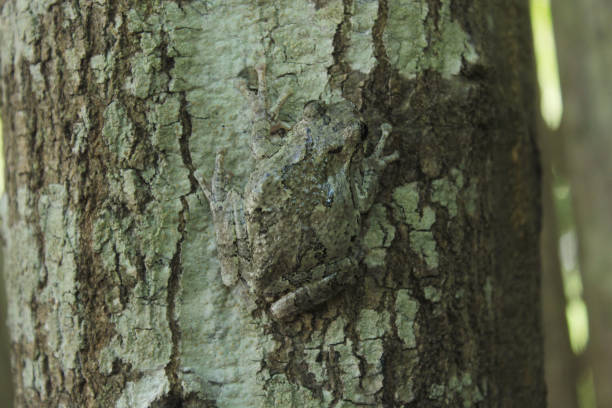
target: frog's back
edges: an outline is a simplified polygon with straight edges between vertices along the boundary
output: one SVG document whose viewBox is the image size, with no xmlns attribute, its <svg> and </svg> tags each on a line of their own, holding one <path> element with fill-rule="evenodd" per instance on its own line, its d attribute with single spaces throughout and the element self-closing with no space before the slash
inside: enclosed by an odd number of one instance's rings
<svg viewBox="0 0 612 408">
<path fill-rule="evenodd" d="M 293 281 L 303 279 L 312 268 L 346 257 L 359 231 L 360 215 L 354 204 L 347 172 L 351 155 L 344 156 L 333 151 L 342 152 L 343 134 L 347 129 L 359 131 L 360 122 L 354 114 L 350 103 L 327 108 L 344 114 L 322 115 L 299 121 L 284 139 L 283 146 L 272 156 L 259 162 L 251 176 L 245 192 L 246 216 L 254 272 L 259 278 L 258 284 L 265 289 L 271 281 L 278 285 L 279 279 L 290 286 L 301 284 Z"/>
<path fill-rule="evenodd" d="M 268 282 L 278 282 L 278 276 L 282 276 L 289 287 L 300 284 L 292 279 L 317 266 L 346 256 L 360 224 L 358 212 L 354 211 L 351 200 L 338 192 L 338 185 L 330 184 L 324 168 L 312 169 L 313 160 L 303 160 L 278 169 L 262 166 L 249 184 L 251 189 L 250 201 L 247 205 L 247 214 L 248 232 L 253 256 L 252 265 L 258 275 L 262 277 L 261 286 L 266 287 Z"/>
</svg>

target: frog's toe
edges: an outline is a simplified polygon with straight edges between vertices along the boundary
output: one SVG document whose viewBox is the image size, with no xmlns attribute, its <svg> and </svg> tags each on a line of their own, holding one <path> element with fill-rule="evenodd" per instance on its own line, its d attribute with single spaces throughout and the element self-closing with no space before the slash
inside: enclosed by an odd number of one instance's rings
<svg viewBox="0 0 612 408">
<path fill-rule="evenodd" d="M 200 169 L 199 169 L 194 172 L 194 176 L 204 194 L 210 203 L 213 199 L 214 198 L 211 191 L 210 187 L 208 186 Z"/>
<path fill-rule="evenodd" d="M 398 160 L 400 156 L 398 151 L 395 151 L 391 154 L 383 157 L 379 160 L 382 162 L 383 166 L 383 167 L 394 161 Z"/>
<path fill-rule="evenodd" d="M 383 151 L 386 145 L 392 129 L 391 125 L 387 123 L 383 123 L 381 126 L 381 132 L 382 134 L 376 146 L 374 154 L 376 157 L 380 157 L 383 155 Z"/>
<path fill-rule="evenodd" d="M 226 150 L 222 149 L 217 152 L 214 170 L 210 188 L 209 193 L 213 201 L 223 201 L 225 198 L 227 193 L 226 188 L 227 182 L 228 184 L 227 176 L 224 169 L 224 161 Z"/>
<path fill-rule="evenodd" d="M 386 123 L 381 124 L 381 128 L 382 136 L 384 139 L 391 133 L 392 129 L 392 125 L 388 123 L 384 122 Z"/>
</svg>

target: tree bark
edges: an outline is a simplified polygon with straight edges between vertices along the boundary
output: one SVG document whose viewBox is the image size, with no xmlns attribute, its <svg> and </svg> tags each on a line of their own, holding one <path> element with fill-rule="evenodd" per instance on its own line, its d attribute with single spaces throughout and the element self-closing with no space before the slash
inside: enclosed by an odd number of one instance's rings
<svg viewBox="0 0 612 408">
<path fill-rule="evenodd" d="M 13 390 L 11 376 L 8 341 L 8 335 L 7 326 L 5 325 L 6 319 L 6 298 L 5 293 L 4 280 L 0 278 L 0 321 L 2 325 L 0 328 L 0 393 L 4 399 L 3 405 L 4 404 L 6 408 L 12 408 Z"/>
<path fill-rule="evenodd" d="M 559 51 L 559 66 L 564 105 L 564 113 L 560 131 L 564 135 L 567 169 L 569 175 L 579 248 L 579 260 L 589 318 L 589 343 L 586 351 L 587 361 L 593 370 L 597 405 L 603 407 L 612 406 L 612 350 L 610 346 L 612 342 L 612 278 L 612 258 L 609 248 L 609 239 L 612 232 L 612 214 L 609 209 L 612 198 L 612 164 L 609 153 L 612 149 L 610 130 L 609 107 L 612 103 L 612 80 L 609 73 L 612 68 L 612 53 L 609 46 L 612 40 L 612 31 L 608 23 L 612 17 L 612 8 L 608 2 L 602 1 L 571 2 L 558 0 L 552 3 L 556 39 Z M 574 30 L 577 25 L 581 30 Z"/>
<path fill-rule="evenodd" d="M 400 407 L 511 406 L 542 407 L 545 403 L 539 304 L 539 169 L 535 142 L 534 74 L 527 1 L 494 2 L 379 0 L 131 2 L 28 2 L 8 0 L 2 4 L 0 71 L 7 164 L 7 195 L 4 201 L 5 273 L 8 289 L 12 355 L 17 407 L 125 407 L 330 407 L 377 406 Z M 266 62 L 269 93 L 273 101 L 285 87 L 294 91 L 281 111 L 281 120 L 293 126 L 301 117 L 305 103 L 315 99 L 327 104 L 348 100 L 357 107 L 367 128 L 366 148 L 373 150 L 383 121 L 393 125 L 388 152 L 399 151 L 400 159 L 387 167 L 374 205 L 361 221 L 360 279 L 331 300 L 281 323 L 271 318 L 265 305 L 247 309 L 243 295 L 222 284 L 208 205 L 195 174 L 212 175 L 216 150 L 229 147 L 225 163 L 239 192 L 256 164 L 249 153 L 250 105 L 237 88 L 241 79 L 255 87 L 255 65 Z"/>
</svg>

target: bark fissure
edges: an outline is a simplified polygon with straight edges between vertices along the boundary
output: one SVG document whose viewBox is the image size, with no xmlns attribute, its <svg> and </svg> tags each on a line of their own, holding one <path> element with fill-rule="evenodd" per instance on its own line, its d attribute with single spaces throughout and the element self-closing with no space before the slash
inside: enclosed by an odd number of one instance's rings
<svg viewBox="0 0 612 408">
<path fill-rule="evenodd" d="M 188 111 L 188 102 L 187 104 L 185 93 L 181 93 L 180 98 L 180 109 L 179 114 L 182 131 L 179 141 L 181 154 L 184 166 L 189 170 L 189 179 L 191 186 L 190 194 L 195 192 L 199 189 L 199 185 L 194 175 L 195 169 L 192 159 L 189 143 L 192 131 L 191 117 Z"/>
<path fill-rule="evenodd" d="M 377 17 L 372 28 L 372 39 L 374 46 L 374 55 L 377 61 L 378 70 L 384 71 L 388 71 L 388 64 L 387 53 L 383 39 L 383 34 L 386 27 L 388 14 L 389 10 L 388 5 L 388 0 L 379 0 L 378 2 Z"/>
<path fill-rule="evenodd" d="M 171 272 L 168 280 L 166 304 L 166 316 L 171 331 L 172 347 L 168 363 L 165 368 L 166 374 L 170 383 L 170 398 L 182 401 L 183 391 L 178 375 L 178 371 L 180 366 L 180 348 L 181 330 L 177 315 L 177 302 L 179 298 L 180 285 L 182 272 L 181 259 L 182 246 L 184 241 L 186 220 L 185 215 L 189 210 L 188 202 L 182 196 L 181 201 L 183 207 L 179 213 L 179 222 L 178 229 L 180 237 L 176 245 L 176 251 L 170 263 Z"/>
<path fill-rule="evenodd" d="M 333 51 L 332 53 L 334 64 L 328 68 L 328 75 L 331 87 L 337 89 L 342 89 L 351 70 L 349 66 L 344 59 L 344 55 L 348 40 L 348 32 L 350 29 L 350 21 L 354 0 L 342 0 L 343 8 L 343 20 L 337 25 L 333 41 Z"/>
</svg>

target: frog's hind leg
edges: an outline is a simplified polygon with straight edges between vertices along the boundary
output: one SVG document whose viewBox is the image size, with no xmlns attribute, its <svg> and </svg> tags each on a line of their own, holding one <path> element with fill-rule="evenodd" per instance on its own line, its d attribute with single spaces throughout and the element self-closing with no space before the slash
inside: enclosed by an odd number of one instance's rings
<svg viewBox="0 0 612 408">
<path fill-rule="evenodd" d="M 348 285 L 354 283 L 358 268 L 356 261 L 350 258 L 345 258 L 338 262 L 324 266 L 325 277 L 315 281 L 307 283 L 294 291 L 283 296 L 272 304 L 270 310 L 274 318 L 280 320 L 290 317 L 298 313 L 307 311 L 328 300 L 345 288 Z"/>
</svg>

